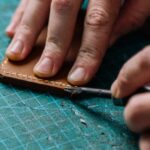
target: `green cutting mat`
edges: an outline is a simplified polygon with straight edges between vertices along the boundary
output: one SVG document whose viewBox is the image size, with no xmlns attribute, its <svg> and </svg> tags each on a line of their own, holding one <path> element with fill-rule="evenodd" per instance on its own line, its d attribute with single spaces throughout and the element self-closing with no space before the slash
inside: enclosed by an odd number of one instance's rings
<svg viewBox="0 0 150 150">
<path fill-rule="evenodd" d="M 113 105 L 109 99 L 100 98 L 96 97 L 79 100 L 74 101 L 66 97 L 60 97 L 52 95 L 49 93 L 38 93 L 29 89 L 17 88 L 13 86 L 0 83 L 0 150 L 45 150 L 49 149 L 70 150 L 137 150 L 138 146 L 137 142 L 138 138 L 127 129 L 122 116 L 123 109 L 118 107 L 113 106 Z M 109 50 L 104 62 L 99 73 L 95 78 L 94 86 L 99 87 L 109 88 L 112 82 L 115 78 L 119 69 L 126 60 L 142 47 L 148 43 L 148 39 L 145 38 L 138 33 L 135 33 L 127 38 L 123 39 L 111 49 Z M 8 45 L 10 40 L 5 35 L 4 31 L 17 4 L 19 0 L 0 0 L 0 51 L 1 49 L 0 60 L 3 58 L 5 50 Z"/>
</svg>

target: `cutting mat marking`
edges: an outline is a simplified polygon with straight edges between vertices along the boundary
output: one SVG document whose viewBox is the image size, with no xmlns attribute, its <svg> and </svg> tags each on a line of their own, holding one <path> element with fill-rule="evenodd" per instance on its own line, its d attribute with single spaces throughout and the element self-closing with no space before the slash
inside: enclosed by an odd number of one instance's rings
<svg viewBox="0 0 150 150">
<path fill-rule="evenodd" d="M 71 149 L 76 150 L 80 149 L 81 150 L 126 150 L 130 149 L 135 150 L 137 149 L 137 139 L 127 128 L 124 123 L 122 116 L 123 109 L 115 106 L 111 103 L 110 99 L 104 99 L 96 97 L 92 98 L 86 98 L 81 101 L 73 101 L 65 97 L 59 97 L 52 95 L 49 93 L 40 93 L 27 89 L 17 88 L 11 85 L 7 85 L 0 83 L 0 150 L 6 149 L 19 150 L 27 149 L 30 150 L 37 150 L 56 149 L 69 150 Z M 134 35 L 130 35 L 128 40 L 123 39 L 109 51 L 99 73 L 95 78 L 95 82 L 92 84 L 96 87 L 102 87 L 109 88 L 111 83 L 115 78 L 121 65 L 139 49 L 148 43 L 148 40 L 136 34 Z M 5 50 L 10 40 L 4 35 L 4 31 L 16 6 L 17 6 L 18 0 L 0 0 L 0 17 L 1 21 L 0 26 L 1 31 L 0 34 L 0 47 L 1 51 L 0 56 L 0 61 L 3 58 Z M 81 123 L 81 119 L 85 121 L 86 124 Z M 126 45 L 122 47 L 121 45 Z"/>
</svg>

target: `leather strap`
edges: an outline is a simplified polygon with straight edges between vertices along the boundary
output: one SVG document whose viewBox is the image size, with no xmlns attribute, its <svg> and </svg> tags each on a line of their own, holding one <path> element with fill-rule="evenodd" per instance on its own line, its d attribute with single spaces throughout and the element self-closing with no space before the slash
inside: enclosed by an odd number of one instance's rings
<svg viewBox="0 0 150 150">
<path fill-rule="evenodd" d="M 36 77 L 33 73 L 33 68 L 39 59 L 41 55 L 45 41 L 46 33 L 47 33 L 45 29 L 44 31 L 38 40 L 35 47 L 33 48 L 32 52 L 29 56 L 28 58 L 23 61 L 19 62 L 14 62 L 7 60 L 9 59 L 5 57 L 1 65 L 0 69 L 1 81 L 23 86 L 41 90 L 62 90 L 66 87 L 71 86 L 67 81 L 66 79 L 71 66 L 71 64 L 69 61 L 63 66 L 61 70 L 56 77 L 47 79 L 43 79 Z M 79 35 L 77 37 L 76 35 L 71 46 L 70 50 L 75 51 L 79 48 L 80 44 Z"/>
</svg>

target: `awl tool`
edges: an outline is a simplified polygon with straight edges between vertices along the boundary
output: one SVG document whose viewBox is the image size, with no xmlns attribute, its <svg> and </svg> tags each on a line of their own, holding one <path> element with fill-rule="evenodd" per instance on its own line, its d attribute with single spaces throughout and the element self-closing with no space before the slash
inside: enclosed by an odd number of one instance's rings
<svg viewBox="0 0 150 150">
<path fill-rule="evenodd" d="M 107 97 L 111 98 L 114 104 L 114 105 L 119 106 L 125 106 L 127 104 L 128 100 L 133 94 L 128 97 L 121 99 L 117 99 L 113 97 L 111 91 L 106 89 L 91 88 L 87 87 L 66 87 L 68 88 L 63 89 L 67 92 L 73 95 L 79 95 L 83 94 L 82 95 L 86 94 L 87 96 L 87 94 L 99 96 L 103 97 Z M 143 86 L 145 87 L 141 88 L 134 93 L 135 94 L 146 92 L 150 92 L 150 86 Z"/>
</svg>

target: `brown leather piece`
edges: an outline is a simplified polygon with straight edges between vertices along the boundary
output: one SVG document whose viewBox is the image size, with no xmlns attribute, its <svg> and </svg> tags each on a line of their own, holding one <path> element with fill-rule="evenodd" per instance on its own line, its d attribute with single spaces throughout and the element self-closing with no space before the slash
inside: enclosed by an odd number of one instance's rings
<svg viewBox="0 0 150 150">
<path fill-rule="evenodd" d="M 7 60 L 9 59 L 5 57 L 1 65 L 0 69 L 1 81 L 23 86 L 41 90 L 62 90 L 66 87 L 71 86 L 67 81 L 67 76 L 71 66 L 69 59 L 68 60 L 59 72 L 54 78 L 44 79 L 39 78 L 35 76 L 33 72 L 33 68 L 39 59 L 43 50 L 44 44 L 42 44 L 45 43 L 46 32 L 47 34 L 46 30 L 45 30 L 40 37 L 37 42 L 35 47 L 33 49 L 31 54 L 25 60 L 18 62 L 14 62 Z M 77 52 L 78 49 L 80 44 L 79 36 L 80 35 L 76 36 L 75 37 L 71 45 L 70 51 Z"/>
</svg>

